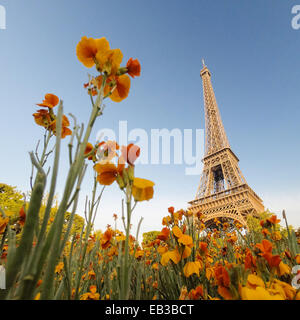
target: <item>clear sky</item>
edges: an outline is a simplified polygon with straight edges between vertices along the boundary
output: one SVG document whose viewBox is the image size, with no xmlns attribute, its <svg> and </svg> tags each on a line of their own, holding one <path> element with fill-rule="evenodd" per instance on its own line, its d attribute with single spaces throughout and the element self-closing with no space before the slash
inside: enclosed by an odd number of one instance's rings
<svg viewBox="0 0 300 320">
<path fill-rule="evenodd" d="M 300 103 L 299 85 L 300 73 L 300 30 L 294 30 L 291 26 L 291 9 L 298 1 L 278 0 L 254 0 L 250 1 L 232 0 L 221 1 L 187 0 L 143 1 L 139 0 L 115 1 L 86 0 L 82 1 L 58 0 L 45 1 L 35 0 L 1 0 L 0 5 L 5 6 L 7 29 L 0 31 L 0 148 L 1 152 L 0 181 L 17 187 L 23 191 L 29 190 L 29 179 L 31 168 L 28 153 L 42 136 L 42 128 L 34 124 L 32 114 L 37 108 L 34 103 L 40 102 L 46 92 L 54 93 L 64 100 L 65 113 L 72 112 L 81 121 L 86 122 L 90 111 L 89 99 L 82 85 L 87 81 L 87 69 L 77 60 L 75 52 L 76 45 L 83 35 L 97 38 L 105 36 L 113 48 L 121 48 L 124 55 L 124 64 L 131 57 L 138 58 L 142 66 L 142 76 L 133 80 L 129 97 L 122 103 L 107 102 L 103 118 L 98 119 L 90 141 L 95 142 L 97 130 L 105 127 L 118 131 L 119 120 L 128 120 L 128 129 L 142 128 L 149 133 L 152 128 L 204 129 L 204 118 L 202 85 L 200 75 L 202 57 L 211 71 L 213 84 L 225 128 L 232 148 L 240 160 L 240 166 L 248 183 L 263 200 L 266 207 L 278 214 L 285 207 L 290 224 L 300 227 L 300 173 L 299 169 L 300 147 L 299 139 Z M 188 200 L 193 200 L 199 181 L 199 176 L 185 176 L 185 165 L 137 165 L 137 175 L 156 182 L 154 199 L 137 207 L 134 213 L 134 226 L 139 217 L 144 217 L 142 231 L 160 230 L 162 217 L 167 213 L 167 207 L 186 208 Z M 96 220 L 96 227 L 103 229 L 109 223 L 113 222 L 112 213 L 120 214 L 122 195 L 115 185 L 105 190 L 102 206 Z M 91 189 L 91 166 L 83 184 L 79 214 L 82 209 L 82 202 Z M 67 142 L 65 138 L 62 165 L 60 169 L 61 180 L 56 191 L 61 195 L 63 177 L 66 170 Z"/>
</svg>

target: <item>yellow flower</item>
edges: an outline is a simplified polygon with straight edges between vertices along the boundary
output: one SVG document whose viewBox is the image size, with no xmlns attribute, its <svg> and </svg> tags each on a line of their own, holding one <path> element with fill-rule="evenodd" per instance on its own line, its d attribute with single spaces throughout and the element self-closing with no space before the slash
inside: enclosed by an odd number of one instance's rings
<svg viewBox="0 0 300 320">
<path fill-rule="evenodd" d="M 96 292 L 97 290 L 97 289 L 95 285 L 91 285 L 93 286 L 90 286 L 90 292 L 88 292 L 80 296 L 80 300 L 99 300 L 100 298 L 100 294 Z"/>
<path fill-rule="evenodd" d="M 182 256 L 183 260 L 184 259 L 190 256 L 191 254 L 191 248 L 187 246 L 185 246 Z"/>
<path fill-rule="evenodd" d="M 123 55 L 120 49 L 113 49 L 109 50 L 103 51 L 98 51 L 96 55 L 96 60 L 97 60 L 100 71 L 105 72 L 109 75 L 115 75 L 120 67 L 123 57 Z"/>
<path fill-rule="evenodd" d="M 194 261 L 196 262 L 187 262 L 184 267 L 183 270 L 185 276 L 188 277 L 195 273 L 196 274 L 199 276 L 199 270 L 201 267 L 201 265 L 199 261 Z"/>
<path fill-rule="evenodd" d="M 123 100 L 128 97 L 129 92 L 131 84 L 131 81 L 128 75 L 125 74 L 120 76 L 115 76 L 113 80 L 112 81 L 112 90 L 110 95 L 109 96 L 110 99 L 115 102 L 119 102 Z M 109 86 L 105 86 L 105 94 L 108 94 L 111 90 Z"/>
<path fill-rule="evenodd" d="M 271 284 L 270 289 L 275 293 L 281 294 L 281 296 L 285 299 L 293 300 L 296 294 L 296 290 L 289 284 L 285 282 L 275 279 L 274 279 Z"/>
<path fill-rule="evenodd" d="M 212 268 L 206 268 L 206 278 L 209 280 L 215 276 L 214 271 L 214 269 Z"/>
<path fill-rule="evenodd" d="M 279 270 L 279 275 L 281 276 L 287 274 L 291 274 L 291 268 L 286 264 L 281 261 L 279 264 L 278 268 Z"/>
<path fill-rule="evenodd" d="M 284 299 L 281 295 L 277 294 L 272 295 L 269 291 L 262 287 L 259 287 L 259 286 L 254 289 L 253 289 L 246 287 L 242 287 L 241 290 L 241 298 L 244 300 L 284 300 Z"/>
<path fill-rule="evenodd" d="M 247 287 L 252 288 L 250 289 L 254 289 L 259 286 L 264 288 L 265 286 L 265 284 L 263 280 L 259 277 L 253 274 L 249 274 L 247 280 Z"/>
<path fill-rule="evenodd" d="M 9 218 L 2 218 L 0 215 L 0 234 L 2 234 L 4 232 L 9 221 Z"/>
<path fill-rule="evenodd" d="M 165 266 L 168 264 L 169 260 L 171 260 L 176 264 L 178 264 L 181 259 L 181 257 L 177 249 L 176 250 L 168 251 L 162 255 L 161 262 L 162 265 Z"/>
<path fill-rule="evenodd" d="M 134 178 L 132 189 L 132 194 L 134 198 L 136 201 L 140 201 L 149 200 L 153 198 L 154 189 L 153 191 L 154 182 L 152 182 L 152 181 L 140 178 Z"/>
<path fill-rule="evenodd" d="M 76 48 L 76 52 L 78 60 L 83 63 L 86 67 L 90 68 L 94 66 L 96 61 L 96 55 L 98 54 L 99 56 L 109 50 L 110 48 L 109 44 L 105 37 L 98 39 L 91 38 L 87 38 L 85 35 L 78 44 Z"/>
<path fill-rule="evenodd" d="M 64 266 L 64 263 L 63 262 L 59 262 L 55 269 L 55 273 L 60 273 L 62 270 Z"/>
</svg>

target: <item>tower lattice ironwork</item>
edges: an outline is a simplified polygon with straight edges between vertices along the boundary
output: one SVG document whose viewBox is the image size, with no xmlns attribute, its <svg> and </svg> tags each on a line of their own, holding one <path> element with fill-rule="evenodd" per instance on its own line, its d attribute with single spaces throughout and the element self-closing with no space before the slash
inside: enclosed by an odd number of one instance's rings
<svg viewBox="0 0 300 320">
<path fill-rule="evenodd" d="M 243 226 L 247 227 L 246 216 L 250 214 L 255 216 L 265 210 L 261 199 L 248 185 L 238 165 L 239 160 L 230 147 L 222 121 L 212 85 L 211 80 L 211 73 L 205 65 L 203 60 L 203 68 L 200 73 L 203 84 L 205 119 L 205 154 L 203 160 L 204 166 L 195 200 L 189 202 L 190 208 L 194 214 L 201 212 L 204 216 L 203 220 L 208 227 L 214 225 L 214 219 L 223 220 L 234 220 L 240 222 Z"/>
</svg>

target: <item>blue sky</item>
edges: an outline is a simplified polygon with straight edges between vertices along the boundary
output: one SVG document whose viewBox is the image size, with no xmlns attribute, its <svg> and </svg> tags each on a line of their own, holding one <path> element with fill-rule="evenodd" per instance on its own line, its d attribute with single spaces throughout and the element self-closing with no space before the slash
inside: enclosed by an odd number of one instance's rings
<svg viewBox="0 0 300 320">
<path fill-rule="evenodd" d="M 98 1 L 94 0 L 76 1 L 1 0 L 0 4 L 6 7 L 7 30 L 0 30 L 0 100 L 1 114 L 0 123 L 1 181 L 15 186 L 24 191 L 29 190 L 30 163 L 28 153 L 42 136 L 42 129 L 34 124 L 32 114 L 37 108 L 34 104 L 41 101 L 46 92 L 56 93 L 64 102 L 65 113 L 73 112 L 81 122 L 86 122 L 90 109 L 89 100 L 82 84 L 87 81 L 88 70 L 77 60 L 75 52 L 76 45 L 82 36 L 97 37 L 105 36 L 113 48 L 121 48 L 124 55 L 124 64 L 131 57 L 138 58 L 142 66 L 142 76 L 133 80 L 129 97 L 122 103 L 107 102 L 103 118 L 98 120 L 90 140 L 95 142 L 97 130 L 106 127 L 117 131 L 119 120 L 128 120 L 128 129 L 143 128 L 149 133 L 152 128 L 204 129 L 204 119 L 202 85 L 200 75 L 202 57 L 211 71 L 213 84 L 224 125 L 232 148 L 240 160 L 240 166 L 248 183 L 262 198 L 266 207 L 278 214 L 285 208 L 291 224 L 300 227 L 300 205 L 299 134 L 300 106 L 299 84 L 300 68 L 300 30 L 294 30 L 291 26 L 291 8 L 298 2 L 285 0 L 245 1 L 236 0 L 218 1 L 191 0 L 187 1 L 132 1 Z M 142 232 L 161 228 L 161 220 L 170 205 L 186 208 L 187 201 L 194 199 L 200 176 L 185 176 L 185 165 L 168 165 L 141 165 L 136 168 L 138 176 L 150 179 L 156 183 L 154 200 L 139 205 L 134 213 L 134 226 L 140 216 L 144 218 Z M 115 185 L 105 190 L 102 207 L 96 220 L 96 227 L 103 229 L 108 223 L 112 223 L 112 213 L 120 214 L 121 194 Z M 91 169 L 90 167 L 82 188 L 81 210 L 84 197 L 91 189 Z M 62 182 L 66 170 L 67 140 L 65 140 L 63 159 L 60 173 Z M 61 194 L 63 186 L 60 182 L 57 192 Z"/>
</svg>

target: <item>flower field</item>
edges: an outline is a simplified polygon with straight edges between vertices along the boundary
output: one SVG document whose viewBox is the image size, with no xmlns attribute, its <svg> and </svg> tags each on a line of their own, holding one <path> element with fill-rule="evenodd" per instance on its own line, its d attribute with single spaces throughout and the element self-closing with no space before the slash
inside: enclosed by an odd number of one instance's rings
<svg viewBox="0 0 300 320">
<path fill-rule="evenodd" d="M 300 264 L 299 234 L 289 226 L 285 214 L 282 219 L 286 227 L 281 227 L 277 216 L 268 212 L 262 213 L 260 217 L 249 217 L 247 231 L 239 223 L 215 219 L 213 228 L 208 229 L 204 223 L 201 211 L 195 216 L 188 210 L 177 210 L 171 206 L 165 209 L 166 215 L 162 220 L 162 230 L 145 234 L 142 242 L 137 241 L 141 222 L 137 227 L 137 235 L 131 235 L 131 217 L 136 206 L 142 201 L 150 201 L 154 196 L 155 182 L 135 176 L 135 162 L 142 151 L 137 145 L 120 146 L 116 141 L 100 141 L 95 144 L 89 142 L 92 129 L 98 118 L 105 116 L 103 100 L 108 99 L 119 104 L 129 96 L 132 78 L 135 82 L 142 72 L 138 59 L 131 58 L 122 66 L 123 55 L 121 49 L 111 49 L 108 41 L 104 38 L 96 39 L 83 37 L 77 45 L 76 52 L 78 60 L 87 68 L 94 68 L 95 75 L 89 77 L 83 86 L 90 104 L 90 117 L 87 124 L 81 126 L 74 115 L 64 113 L 63 101 L 53 93 L 47 93 L 33 115 L 34 123 L 39 126 L 44 134 L 42 151 L 29 153 L 33 169 L 31 180 L 32 189 L 29 198 L 18 197 L 12 210 L 11 195 L 0 185 L 0 240 L 0 263 L 6 269 L 6 290 L 0 290 L 0 299 L 34 300 L 179 300 L 300 300 L 300 269 L 293 268 Z M 94 223 L 104 190 L 113 184 L 117 184 L 124 197 L 123 213 L 112 216 L 112 225 L 102 232 L 94 229 Z M 57 204 L 55 196 L 62 144 L 62 139 L 68 139 L 69 168 L 61 201 Z M 91 195 L 86 200 L 83 218 L 76 215 L 82 182 L 88 169 L 94 172 Z M 117 220 L 122 224 L 122 230 L 117 229 Z M 46 169 L 51 162 L 51 170 Z"/>
</svg>

